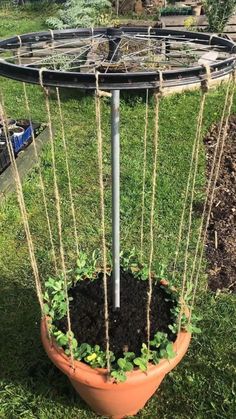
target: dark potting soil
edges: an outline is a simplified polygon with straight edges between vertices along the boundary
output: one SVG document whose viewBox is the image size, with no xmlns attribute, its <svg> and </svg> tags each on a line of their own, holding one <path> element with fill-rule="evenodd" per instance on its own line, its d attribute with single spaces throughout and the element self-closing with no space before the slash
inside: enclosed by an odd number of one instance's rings
<svg viewBox="0 0 236 419">
<path fill-rule="evenodd" d="M 117 357 L 122 356 L 124 351 L 130 351 L 139 354 L 143 343 L 147 342 L 147 301 L 148 281 L 136 280 L 131 273 L 121 271 L 121 308 L 117 311 L 113 311 L 112 306 L 112 290 L 110 277 L 108 280 L 108 284 L 110 336 L 110 350 L 114 352 Z M 70 290 L 69 294 L 74 298 L 70 303 L 70 310 L 72 329 L 78 342 L 93 345 L 98 344 L 105 351 L 104 305 L 104 297 L 102 275 L 100 275 L 98 279 L 93 281 L 87 280 L 78 282 L 75 287 Z M 176 338 L 169 330 L 168 325 L 173 324 L 173 316 L 170 311 L 174 306 L 175 303 L 171 301 L 166 301 L 167 294 L 160 284 L 153 284 L 153 293 L 151 309 L 151 338 L 158 331 L 166 332 L 172 341 Z M 68 331 L 66 318 L 57 322 L 57 327 L 64 332 Z"/>
<path fill-rule="evenodd" d="M 212 209 L 210 222 L 208 230 L 206 254 L 209 264 L 209 268 L 208 272 L 209 278 L 209 288 L 214 291 L 218 289 L 225 289 L 236 292 L 236 116 L 230 117 L 230 123 L 224 151 L 213 205 Z M 219 124 L 213 127 L 204 140 L 207 150 L 207 173 L 209 177 L 211 168 L 213 157 L 215 147 L 219 129 Z"/>
</svg>

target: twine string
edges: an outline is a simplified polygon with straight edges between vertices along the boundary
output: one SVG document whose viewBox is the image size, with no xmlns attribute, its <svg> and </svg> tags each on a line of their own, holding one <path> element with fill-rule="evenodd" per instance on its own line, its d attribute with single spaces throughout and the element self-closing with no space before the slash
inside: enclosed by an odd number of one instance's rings
<svg viewBox="0 0 236 419">
<path fill-rule="evenodd" d="M 184 297 L 187 280 L 188 265 L 189 249 L 191 233 L 192 223 L 192 218 L 194 197 L 198 166 L 200 146 L 202 135 L 203 118 L 207 92 L 208 94 L 211 75 L 210 69 L 209 65 L 204 65 L 205 71 L 206 69 L 206 74 L 201 83 L 201 87 L 202 93 L 199 112 L 198 119 L 198 123 L 196 135 L 196 141 L 195 158 L 193 172 L 193 177 L 191 189 L 190 194 L 190 205 L 188 219 L 188 227 L 187 234 L 185 251 L 184 260 L 184 268 L 182 284 L 181 289 L 180 302 L 181 306 L 178 321 L 178 333 L 181 329 L 181 323 L 185 308 L 185 304 Z"/>
<path fill-rule="evenodd" d="M 148 125 L 149 105 L 149 91 L 147 88 L 146 93 L 146 98 L 145 119 L 144 140 L 143 161 L 143 172 L 142 193 L 142 199 L 141 206 L 142 210 L 141 217 L 141 230 L 140 245 L 141 261 L 142 263 L 143 255 L 143 251 L 144 231 L 144 226 L 145 206 L 145 189 L 146 179 L 147 159 L 147 143 Z"/>
<path fill-rule="evenodd" d="M 95 73 L 96 81 L 95 104 L 96 121 L 97 129 L 97 147 L 98 159 L 99 179 L 100 197 L 101 219 L 102 246 L 103 262 L 103 278 L 104 300 L 104 310 L 105 330 L 106 350 L 107 370 L 109 375 L 111 369 L 110 352 L 109 322 L 108 297 L 107 274 L 107 256 L 106 241 L 105 218 L 105 206 L 104 193 L 103 170 L 103 141 L 101 121 L 101 97 L 104 93 L 99 90 L 99 73 L 97 72 Z"/>
<path fill-rule="evenodd" d="M 150 217 L 150 249 L 148 269 L 148 281 L 147 306 L 147 332 L 148 352 L 150 349 L 150 344 L 151 322 L 150 316 L 151 312 L 151 306 L 153 289 L 152 268 L 154 248 L 154 228 L 155 206 L 155 201 L 157 185 L 157 168 L 159 145 L 159 115 L 160 99 L 163 93 L 163 79 L 161 71 L 160 73 L 160 83 L 159 88 L 157 92 L 155 92 L 155 117 L 154 140 L 154 159 L 153 163 L 152 186 L 151 208 Z"/>
</svg>

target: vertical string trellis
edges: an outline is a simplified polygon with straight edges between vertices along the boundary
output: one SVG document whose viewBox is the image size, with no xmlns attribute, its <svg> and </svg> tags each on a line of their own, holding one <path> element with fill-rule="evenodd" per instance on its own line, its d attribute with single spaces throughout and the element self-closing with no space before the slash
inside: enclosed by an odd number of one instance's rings
<svg viewBox="0 0 236 419">
<path fill-rule="evenodd" d="M 225 144 L 227 138 L 227 134 L 229 126 L 229 120 L 231 113 L 235 91 L 236 72 L 234 71 L 232 75 L 229 80 L 226 93 L 224 107 L 220 123 L 218 135 L 210 174 L 208 184 L 206 196 L 205 200 L 204 205 L 196 248 L 194 260 L 192 268 L 191 277 L 191 283 L 194 280 L 194 284 L 193 295 L 190 310 L 189 322 L 190 322 L 196 296 L 197 287 L 199 279 L 204 251 L 205 244 L 207 236 L 207 232 L 210 220 L 211 214 L 215 193 L 217 181 L 219 177 L 220 168 L 222 160 Z M 196 266 L 197 257 L 199 250 L 201 238 L 202 238 L 202 248 L 200 254 L 195 280 L 194 279 L 194 275 Z M 233 87 L 230 93 L 230 88 L 233 82 Z M 224 119 L 227 113 L 226 119 L 224 124 Z M 217 162 L 217 154 L 219 153 L 218 158 Z M 202 233 L 204 230 L 203 237 L 202 237 Z M 204 225 L 204 219 L 205 221 L 205 228 Z M 207 204 L 208 206 L 208 212 L 207 209 Z"/>
<path fill-rule="evenodd" d="M 200 107 L 197 121 L 196 142 L 194 161 L 193 170 L 193 178 L 190 193 L 190 203 L 188 221 L 188 226 L 186 244 L 185 248 L 184 263 L 184 267 L 183 278 L 181 286 L 180 301 L 181 306 L 178 321 L 178 333 L 181 329 L 181 323 L 184 312 L 185 306 L 184 297 L 187 277 L 189 250 L 191 232 L 192 222 L 192 217 L 194 197 L 196 180 L 198 167 L 200 146 L 202 135 L 203 118 L 205 107 L 206 100 L 206 96 L 209 90 L 209 84 L 211 77 L 211 73 L 209 65 L 205 65 L 206 73 L 206 77 L 202 80 L 201 87 L 201 96 Z M 190 170 L 192 171 L 192 167 Z"/>
<path fill-rule="evenodd" d="M 68 153 L 66 137 L 64 123 L 64 118 L 63 114 L 61 101 L 59 88 L 57 86 L 56 89 L 56 94 L 58 106 L 59 113 L 59 117 L 61 126 L 62 141 L 64 150 L 65 160 L 66 171 L 68 182 L 68 186 L 70 202 L 72 218 L 73 222 L 73 226 L 75 242 L 76 252 L 78 256 L 79 253 L 79 244 L 77 226 L 76 217 L 76 213 L 73 196 L 71 177 L 71 174 L 69 164 L 69 157 Z M 51 33 L 52 45 L 54 42 L 54 32 L 50 29 L 49 28 L 50 35 Z M 55 71 L 55 65 L 54 56 L 53 58 L 53 63 L 54 69 Z"/>
<path fill-rule="evenodd" d="M 30 260 L 35 280 L 36 290 L 37 295 L 40 306 L 42 317 L 44 314 L 44 310 L 43 295 L 41 283 L 38 266 L 35 254 L 35 250 L 33 241 L 30 229 L 26 207 L 21 180 L 14 154 L 13 146 L 11 141 L 6 123 L 7 118 L 5 109 L 5 105 L 3 95 L 1 91 L 0 114 L 2 118 L 3 129 L 6 140 L 6 144 L 11 164 L 12 171 L 16 187 L 16 192 L 23 223 L 29 252 Z"/>
<path fill-rule="evenodd" d="M 52 163 L 53 173 L 54 191 L 56 206 L 57 218 L 59 238 L 59 245 L 60 251 L 61 265 L 64 282 L 64 288 L 66 303 L 66 309 L 67 319 L 69 338 L 69 345 L 71 365 L 74 370 L 74 358 L 72 344 L 72 334 L 70 313 L 69 304 L 69 300 L 67 282 L 67 274 L 65 260 L 64 247 L 62 235 L 62 222 L 60 200 L 60 194 L 58 184 L 57 174 L 56 167 L 55 148 L 53 132 L 52 127 L 52 122 L 50 106 L 48 89 L 44 86 L 43 81 L 43 74 L 44 68 L 41 68 L 39 74 L 39 81 L 44 93 L 46 110 L 47 112 L 49 132 L 49 136 L 51 148 Z"/>
<path fill-rule="evenodd" d="M 42 192 L 43 202 L 48 231 L 49 232 L 49 236 L 52 254 L 53 263 L 54 263 L 55 272 L 57 273 L 58 271 L 57 261 L 56 256 L 55 247 L 53 241 L 53 237 L 51 225 L 48 208 L 46 195 L 44 182 L 41 167 L 36 143 L 34 130 L 32 128 L 32 142 L 38 170 L 40 186 Z M 26 108 L 29 120 L 32 126 L 32 117 L 30 109 L 28 93 L 27 92 L 26 84 L 27 83 L 23 82 L 23 88 Z M 19 42 L 20 44 L 20 49 L 22 45 L 22 43 L 21 36 L 18 35 Z M 21 62 L 21 57 L 18 50 L 18 60 L 20 64 Z"/>
<path fill-rule="evenodd" d="M 157 164 L 158 158 L 159 136 L 159 111 L 160 99 L 163 93 L 163 76 L 161 71 L 159 71 L 159 77 L 160 83 L 158 91 L 154 93 L 155 103 L 155 117 L 154 140 L 154 159 L 153 164 L 152 187 L 151 207 L 150 218 L 150 250 L 148 268 L 148 283 L 147 306 L 147 332 L 148 352 L 150 349 L 150 343 L 151 323 L 150 318 L 152 295 L 153 287 L 152 272 L 152 268 L 154 248 L 154 227 L 155 205 L 156 188 L 157 180 Z"/>
<path fill-rule="evenodd" d="M 202 232 L 204 225 L 205 217 L 207 208 L 207 204 L 209 200 L 210 192 L 211 192 L 212 182 L 214 182 L 215 173 L 217 160 L 217 156 L 219 151 L 220 142 L 224 130 L 223 129 L 224 121 L 226 113 L 230 95 L 230 89 L 232 80 L 230 76 L 229 79 L 227 86 L 224 105 L 221 118 L 218 135 L 214 152 L 212 164 L 208 182 L 204 204 L 199 231 L 199 232 L 194 259 L 192 269 L 190 281 L 192 282 L 197 260 L 197 257 L 201 240 Z"/>
<path fill-rule="evenodd" d="M 68 153 L 66 139 L 64 124 L 64 120 L 62 110 L 59 88 L 56 88 L 56 92 L 59 111 L 60 120 L 61 124 L 61 128 L 62 138 L 65 156 L 66 172 L 67 172 L 68 184 L 69 193 L 71 210 L 73 222 L 74 235 L 75 239 L 75 243 L 77 255 L 79 254 L 79 243 L 77 227 L 76 214 L 74 202 L 73 197 L 72 184 L 71 179 L 71 175 L 69 166 Z"/>
<path fill-rule="evenodd" d="M 141 228 L 140 247 L 141 261 L 142 263 L 143 255 L 143 251 L 144 231 L 144 225 L 145 205 L 145 190 L 146 178 L 147 158 L 147 143 L 148 125 L 149 105 L 149 92 L 147 88 L 146 93 L 146 97 L 145 116 L 145 120 L 144 139 L 143 160 L 143 172 L 142 193 L 142 201 L 141 206 L 142 210 L 141 219 Z"/>
<path fill-rule="evenodd" d="M 199 128 L 202 122 L 203 110 L 204 110 L 206 94 L 205 96 L 204 92 L 201 96 L 199 110 L 197 117 L 197 122 L 196 127 L 197 125 L 196 133 L 193 144 L 188 176 L 186 189 L 185 191 L 183 208 L 182 210 L 180 222 L 177 243 L 175 256 L 172 274 L 172 278 L 174 281 L 175 277 L 177 264 L 180 250 L 180 246 L 183 233 L 184 225 L 185 215 L 187 208 L 187 203 L 191 185 L 191 180 L 193 186 L 192 174 L 194 166 L 196 167 L 196 155 L 198 155 L 197 151 L 199 147 L 198 142 L 200 138 L 201 133 L 199 132 Z M 209 78 L 210 76 L 210 70 L 207 66 L 207 72 Z M 201 82 L 205 84 L 205 81 Z"/>
<path fill-rule="evenodd" d="M 105 219 L 105 210 L 104 193 L 103 170 L 103 141 L 101 119 L 101 96 L 110 96 L 110 94 L 99 90 L 99 74 L 100 73 L 96 72 L 96 80 L 95 103 L 96 122 L 97 128 L 97 145 L 98 161 L 99 177 L 100 197 L 101 219 L 102 244 L 103 262 L 103 277 L 104 299 L 104 310 L 105 330 L 106 348 L 107 370 L 109 375 L 111 369 L 110 354 L 109 324 L 108 296 L 107 275 L 107 255 L 106 242 Z"/>
</svg>

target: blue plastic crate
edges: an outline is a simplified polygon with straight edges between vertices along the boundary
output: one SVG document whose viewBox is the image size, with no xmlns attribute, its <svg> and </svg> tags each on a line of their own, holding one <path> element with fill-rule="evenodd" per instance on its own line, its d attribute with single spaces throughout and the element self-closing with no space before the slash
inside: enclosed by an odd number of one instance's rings
<svg viewBox="0 0 236 419">
<path fill-rule="evenodd" d="M 17 154 L 21 149 L 25 146 L 32 136 L 33 132 L 33 129 L 31 125 L 19 136 L 13 134 L 12 143 L 14 152 Z"/>
</svg>

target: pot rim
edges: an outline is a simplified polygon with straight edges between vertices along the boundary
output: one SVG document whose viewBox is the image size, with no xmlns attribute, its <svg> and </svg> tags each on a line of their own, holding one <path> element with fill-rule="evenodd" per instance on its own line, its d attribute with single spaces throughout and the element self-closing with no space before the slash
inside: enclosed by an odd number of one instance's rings
<svg viewBox="0 0 236 419">
<path fill-rule="evenodd" d="M 108 388 L 114 385 L 114 381 L 115 380 L 107 380 L 107 369 L 99 368 L 93 368 L 83 362 L 74 359 L 74 367 L 73 369 L 71 359 L 65 353 L 63 349 L 59 347 L 53 339 L 50 339 L 48 335 L 47 324 L 48 317 L 42 317 L 41 326 L 41 336 L 44 347 L 49 357 L 59 369 L 67 375 L 70 379 L 75 380 L 88 385 L 92 384 L 93 387 Z M 183 357 L 187 350 L 191 339 L 191 333 L 182 331 L 177 335 L 177 338 L 173 344 L 176 355 L 175 357 L 169 360 L 167 359 L 163 359 L 156 365 L 149 363 L 147 372 L 142 372 L 139 368 L 127 373 L 127 380 L 122 383 L 115 383 L 118 386 L 125 387 L 134 384 L 135 386 L 139 382 L 143 382 L 145 377 L 153 379 L 160 375 L 165 375 L 177 365 Z"/>
</svg>

